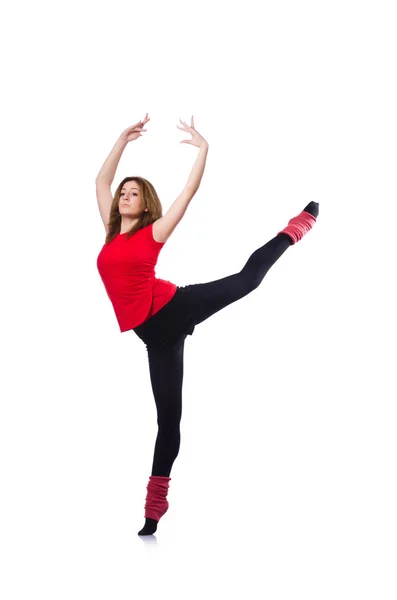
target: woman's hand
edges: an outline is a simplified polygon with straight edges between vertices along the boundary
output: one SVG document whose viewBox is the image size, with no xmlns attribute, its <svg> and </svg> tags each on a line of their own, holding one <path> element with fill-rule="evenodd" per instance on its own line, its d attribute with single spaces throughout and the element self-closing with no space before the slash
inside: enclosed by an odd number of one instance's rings
<svg viewBox="0 0 397 600">
<path fill-rule="evenodd" d="M 179 118 L 180 122 L 184 124 L 184 127 L 176 126 L 180 129 L 184 131 L 188 131 L 192 136 L 192 140 L 184 140 L 179 143 L 188 143 L 195 146 L 200 148 L 208 146 L 208 142 L 195 130 L 193 116 L 191 118 L 191 126 L 189 127 L 185 122 L 180 119 Z"/>
<path fill-rule="evenodd" d="M 131 126 L 124 130 L 120 136 L 123 141 L 128 142 L 135 140 L 142 135 L 141 131 L 148 131 L 141 128 L 151 119 L 147 117 L 149 116 L 147 112 L 145 118 L 134 125 Z"/>
</svg>

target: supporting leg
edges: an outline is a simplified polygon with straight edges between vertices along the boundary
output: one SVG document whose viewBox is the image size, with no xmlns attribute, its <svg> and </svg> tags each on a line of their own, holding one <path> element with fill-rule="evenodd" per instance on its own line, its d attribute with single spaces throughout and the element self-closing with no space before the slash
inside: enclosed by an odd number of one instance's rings
<svg viewBox="0 0 397 600">
<path fill-rule="evenodd" d="M 168 503 L 167 496 L 172 466 L 179 452 L 180 444 L 180 424 L 182 412 L 182 392 L 183 374 L 184 338 L 172 345 L 162 349 L 156 349 L 148 347 L 149 366 L 152 388 L 156 405 L 158 429 L 153 460 L 152 471 L 147 488 L 147 493 L 145 507 L 145 525 L 138 535 L 150 535 L 156 531 L 158 522 L 168 509 Z"/>
</svg>

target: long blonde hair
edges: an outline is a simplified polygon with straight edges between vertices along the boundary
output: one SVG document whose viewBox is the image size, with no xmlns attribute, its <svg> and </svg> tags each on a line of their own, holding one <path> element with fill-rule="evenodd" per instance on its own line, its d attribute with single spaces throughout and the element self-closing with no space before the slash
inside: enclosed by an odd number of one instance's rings
<svg viewBox="0 0 397 600">
<path fill-rule="evenodd" d="M 108 226 L 108 234 L 107 232 L 105 243 L 111 242 L 120 231 L 121 225 L 121 215 L 119 211 L 119 202 L 121 190 L 124 184 L 129 181 L 135 181 L 140 185 L 141 195 L 145 206 L 148 210 L 143 212 L 138 223 L 131 228 L 126 234 L 126 238 L 130 238 L 136 231 L 149 225 L 162 217 L 162 206 L 157 193 L 153 185 L 145 178 L 137 176 L 138 177 L 127 177 L 122 180 L 116 190 L 114 196 L 110 211 Z"/>
</svg>

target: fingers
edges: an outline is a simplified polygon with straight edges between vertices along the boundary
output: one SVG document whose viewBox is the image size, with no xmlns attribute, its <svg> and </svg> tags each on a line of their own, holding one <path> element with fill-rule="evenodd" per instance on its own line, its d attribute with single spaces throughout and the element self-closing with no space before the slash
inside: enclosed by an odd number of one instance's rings
<svg viewBox="0 0 397 600">
<path fill-rule="evenodd" d="M 151 119 L 148 117 L 148 113 L 147 112 L 143 120 L 139 121 L 136 125 L 131 127 L 142 127 Z M 179 118 L 179 121 L 183 124 L 185 128 L 190 129 L 195 129 L 194 122 L 194 116 L 192 116 L 191 119 L 191 126 L 189 126 L 186 122 Z M 181 127 L 177 126 L 178 128 L 182 129 Z"/>
<path fill-rule="evenodd" d="M 146 113 L 145 118 L 143 120 L 139 121 L 138 125 L 144 125 L 151 119 L 149 118 L 148 117 L 148 113 Z"/>
<path fill-rule="evenodd" d="M 187 129 L 191 129 L 195 127 L 194 126 L 193 115 L 191 119 L 191 125 L 192 123 L 191 127 L 188 126 L 186 122 L 185 122 L 179 118 L 179 120 Z"/>
</svg>

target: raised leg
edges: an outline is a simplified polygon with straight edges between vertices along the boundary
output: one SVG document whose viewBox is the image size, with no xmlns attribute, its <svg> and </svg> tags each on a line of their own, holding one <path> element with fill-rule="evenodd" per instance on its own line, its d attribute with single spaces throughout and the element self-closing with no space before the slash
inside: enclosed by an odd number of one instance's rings
<svg viewBox="0 0 397 600">
<path fill-rule="evenodd" d="M 232 275 L 210 282 L 185 286 L 181 288 L 189 308 L 194 325 L 200 323 L 223 308 L 244 297 L 258 287 L 269 270 L 288 248 L 301 239 L 312 227 L 316 220 L 319 210 L 319 204 L 311 201 L 298 216 L 291 219 L 288 226 L 260 248 L 254 251 L 241 271 Z"/>
<path fill-rule="evenodd" d="M 232 275 L 211 282 L 189 285 L 181 288 L 184 294 L 195 324 L 200 323 L 220 310 L 247 295 L 259 286 L 268 271 L 271 267 L 292 244 L 291 238 L 286 234 L 280 234 L 275 237 L 258 249 L 254 251 L 241 271 Z"/>
</svg>

